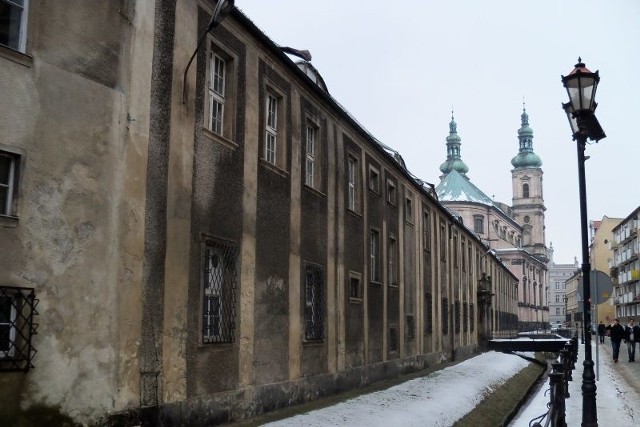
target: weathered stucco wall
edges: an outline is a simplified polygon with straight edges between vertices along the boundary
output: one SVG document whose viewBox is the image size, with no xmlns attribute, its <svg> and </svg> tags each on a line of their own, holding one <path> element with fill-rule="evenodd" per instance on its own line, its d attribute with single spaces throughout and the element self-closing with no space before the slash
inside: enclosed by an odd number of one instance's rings
<svg viewBox="0 0 640 427">
<path fill-rule="evenodd" d="M 14 402 L 14 408 L 41 405 L 55 407 L 81 421 L 87 421 L 106 412 L 124 408 L 138 401 L 136 344 L 140 323 L 138 315 L 142 233 L 138 225 L 143 215 L 144 199 L 141 195 L 146 171 L 146 149 L 149 67 L 145 60 L 154 9 L 144 2 L 134 5 L 107 2 L 93 3 L 60 1 L 31 3 L 27 52 L 33 57 L 31 66 L 16 65 L 1 57 L 3 73 L 0 90 L 0 140 L 3 145 L 22 154 L 21 177 L 18 198 L 18 219 L 12 227 L 0 228 L 0 285 L 34 287 L 39 300 L 37 322 L 40 328 L 32 341 L 38 352 L 34 361 L 35 368 L 10 387 L 4 387 L 5 378 L 15 380 L 16 374 L 0 375 L 2 399 Z M 20 405 L 16 405 L 16 395 L 20 396 Z"/>
</svg>

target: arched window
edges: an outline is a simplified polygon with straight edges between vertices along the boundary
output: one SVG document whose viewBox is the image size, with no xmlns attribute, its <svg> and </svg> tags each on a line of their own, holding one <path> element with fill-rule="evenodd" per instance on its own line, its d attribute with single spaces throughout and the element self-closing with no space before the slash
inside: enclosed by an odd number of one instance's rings
<svg viewBox="0 0 640 427">
<path fill-rule="evenodd" d="M 522 188 L 523 192 L 523 198 L 529 198 L 529 185 L 528 183 L 524 183 Z"/>
</svg>

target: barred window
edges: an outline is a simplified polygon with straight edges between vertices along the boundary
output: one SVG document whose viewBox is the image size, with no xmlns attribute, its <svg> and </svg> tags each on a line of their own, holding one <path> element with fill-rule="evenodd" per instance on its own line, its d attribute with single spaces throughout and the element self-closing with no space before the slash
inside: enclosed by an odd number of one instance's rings
<svg viewBox="0 0 640 427">
<path fill-rule="evenodd" d="M 38 314 L 36 308 L 38 301 L 32 288 L 23 288 L 3 286 L 0 290 L 0 371 L 27 371 L 33 367 L 32 360 L 36 353 L 32 345 L 32 337 L 36 334 L 38 325 L 34 322 L 34 316 Z"/>
<path fill-rule="evenodd" d="M 305 304 L 304 308 L 305 332 L 305 340 L 322 340 L 324 336 L 324 277 L 322 267 L 315 265 L 305 265 Z"/>
<path fill-rule="evenodd" d="M 398 351 L 398 333 L 396 325 L 389 328 L 389 350 L 390 352 L 394 352 Z"/>
<path fill-rule="evenodd" d="M 461 306 L 460 301 L 455 301 L 454 306 L 454 317 L 455 315 L 454 324 L 454 328 L 455 333 L 459 333 L 460 331 L 461 315 Z"/>
<path fill-rule="evenodd" d="M 207 244 L 204 251 L 203 298 L 203 343 L 227 343 L 234 342 L 235 324 L 235 304 L 237 284 L 237 248 L 216 242 Z"/>
<path fill-rule="evenodd" d="M 406 318 L 406 334 L 407 340 L 411 340 L 415 339 L 415 317 L 412 315 L 407 315 Z"/>
<path fill-rule="evenodd" d="M 463 303 L 463 332 L 467 332 L 468 330 L 468 305 L 465 301 L 465 303 Z"/>
<path fill-rule="evenodd" d="M 475 328 L 475 313 L 474 304 L 470 304 L 469 309 L 470 330 L 472 332 L 474 332 Z"/>
<path fill-rule="evenodd" d="M 425 330 L 425 334 L 433 334 L 432 313 L 432 309 L 433 311 L 432 304 L 433 304 L 432 295 L 430 292 L 426 292 L 425 295 L 424 316 Z"/>
<path fill-rule="evenodd" d="M 443 335 L 448 335 L 449 331 L 449 306 L 448 299 L 443 297 L 442 302 L 442 307 L 441 311 L 442 315 L 441 321 L 442 319 L 442 331 Z"/>
</svg>

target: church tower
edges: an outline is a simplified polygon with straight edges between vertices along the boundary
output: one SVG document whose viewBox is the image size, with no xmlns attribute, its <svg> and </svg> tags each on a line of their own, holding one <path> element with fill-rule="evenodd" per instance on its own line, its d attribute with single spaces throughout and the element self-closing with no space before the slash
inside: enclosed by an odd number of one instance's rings
<svg viewBox="0 0 640 427">
<path fill-rule="evenodd" d="M 546 262 L 547 258 L 547 250 L 545 240 L 545 209 L 543 195 L 543 172 L 541 168 L 542 160 L 533 152 L 533 131 L 529 126 L 529 119 L 526 109 L 523 104 L 523 112 L 521 116 L 521 126 L 518 131 L 519 147 L 519 152 L 511 161 L 514 168 L 511 172 L 512 176 L 513 197 L 512 202 L 512 211 L 514 220 L 523 227 L 522 247 L 537 257 Z"/>
<path fill-rule="evenodd" d="M 446 161 L 440 166 L 440 171 L 444 174 L 439 178 L 442 178 L 454 170 L 461 174 L 462 176 L 466 177 L 466 174 L 469 170 L 466 164 L 462 161 L 460 153 L 461 139 L 457 132 L 457 123 L 454 121 L 453 110 L 450 124 L 449 122 L 450 134 L 446 139 L 447 153 Z"/>
</svg>

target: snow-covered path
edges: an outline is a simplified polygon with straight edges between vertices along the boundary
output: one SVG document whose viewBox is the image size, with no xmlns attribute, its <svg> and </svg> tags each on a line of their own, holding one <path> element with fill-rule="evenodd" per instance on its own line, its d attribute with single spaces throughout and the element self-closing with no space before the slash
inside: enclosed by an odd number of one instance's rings
<svg viewBox="0 0 640 427">
<path fill-rule="evenodd" d="M 516 355 L 488 352 L 421 378 L 417 378 L 381 391 L 359 396 L 329 407 L 315 410 L 267 424 L 272 427 L 285 426 L 303 426 L 307 427 L 334 426 L 450 426 L 478 405 L 485 394 L 501 384 L 527 366 L 529 362 Z M 624 366 L 626 355 L 615 366 L 610 359 L 610 349 L 604 345 L 600 350 L 600 376 L 597 382 L 597 402 L 599 426 L 630 427 L 640 425 L 640 395 L 625 377 L 640 380 L 636 374 L 640 371 L 640 363 Z M 582 404 L 581 385 L 584 345 L 580 344 L 578 361 L 570 387 L 571 397 L 566 400 L 568 426 L 579 426 L 581 422 Z M 516 427 L 528 427 L 531 419 L 545 412 L 549 397 L 544 393 L 548 387 L 548 381 L 509 426 Z"/>
</svg>

